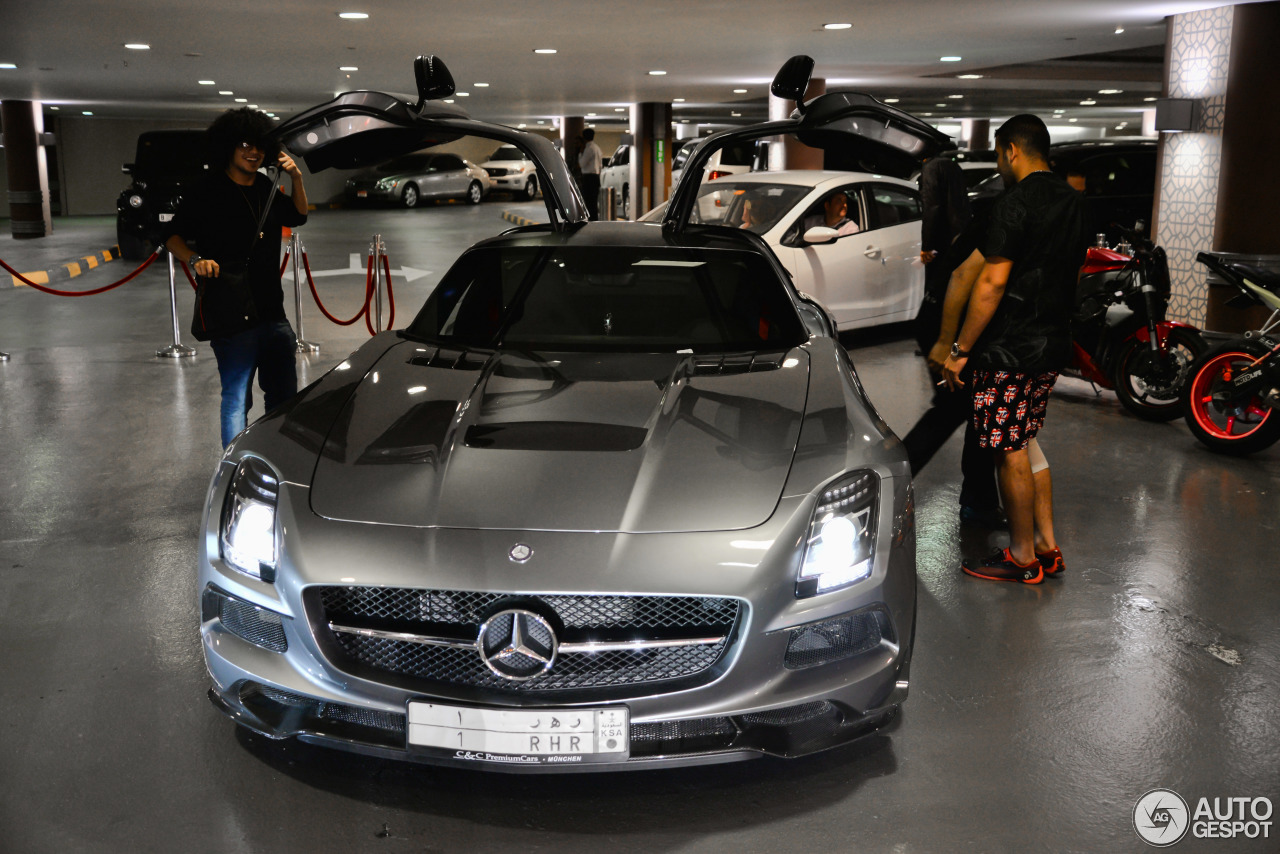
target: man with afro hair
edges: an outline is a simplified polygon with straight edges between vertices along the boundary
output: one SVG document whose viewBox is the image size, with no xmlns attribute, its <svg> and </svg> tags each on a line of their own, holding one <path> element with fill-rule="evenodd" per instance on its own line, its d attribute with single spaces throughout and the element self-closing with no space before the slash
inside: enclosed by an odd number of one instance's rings
<svg viewBox="0 0 1280 854">
<path fill-rule="evenodd" d="M 171 253 L 204 280 L 206 289 L 218 287 L 225 274 L 245 274 L 252 303 L 244 307 L 242 328 L 210 329 L 210 343 L 216 356 L 221 382 L 221 437 L 224 447 L 245 427 L 252 402 L 251 386 L 256 373 L 268 412 L 297 393 L 295 334 L 285 314 L 279 263 L 283 227 L 301 226 L 307 219 L 308 203 L 300 169 L 292 158 L 269 139 L 273 121 L 261 112 L 247 107 L 224 112 L 207 128 L 208 170 L 204 179 L 184 195 L 165 244 Z M 267 166 L 277 167 L 291 177 L 292 193 L 287 194 L 258 169 Z"/>
</svg>

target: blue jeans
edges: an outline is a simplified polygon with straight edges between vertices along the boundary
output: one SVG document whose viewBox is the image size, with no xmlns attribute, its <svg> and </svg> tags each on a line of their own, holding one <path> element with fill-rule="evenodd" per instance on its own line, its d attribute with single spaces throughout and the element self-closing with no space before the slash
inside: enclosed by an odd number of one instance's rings
<svg viewBox="0 0 1280 854">
<path fill-rule="evenodd" d="M 252 405 L 252 383 L 256 371 L 259 385 L 264 395 L 265 409 L 270 411 L 297 393 L 295 335 L 288 320 L 262 324 L 238 334 L 209 341 L 216 356 L 221 382 L 221 436 L 224 447 L 246 426 L 248 412 Z"/>
</svg>

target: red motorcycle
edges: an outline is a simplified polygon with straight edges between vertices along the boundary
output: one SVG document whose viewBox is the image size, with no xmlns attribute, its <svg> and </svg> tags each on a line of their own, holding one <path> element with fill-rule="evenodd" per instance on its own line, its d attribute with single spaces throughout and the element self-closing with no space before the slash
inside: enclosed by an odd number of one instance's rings
<svg viewBox="0 0 1280 854">
<path fill-rule="evenodd" d="M 1071 365 L 1062 373 L 1087 380 L 1096 387 L 1114 390 L 1123 406 L 1138 417 L 1154 421 L 1170 421 L 1182 416 L 1181 392 L 1190 374 L 1191 363 L 1209 347 L 1195 326 L 1165 319 L 1171 288 L 1165 251 L 1138 232 L 1122 229 L 1126 239 L 1116 249 L 1096 246 L 1089 248 L 1078 286 L 1078 309 L 1072 325 L 1073 356 Z"/>
</svg>

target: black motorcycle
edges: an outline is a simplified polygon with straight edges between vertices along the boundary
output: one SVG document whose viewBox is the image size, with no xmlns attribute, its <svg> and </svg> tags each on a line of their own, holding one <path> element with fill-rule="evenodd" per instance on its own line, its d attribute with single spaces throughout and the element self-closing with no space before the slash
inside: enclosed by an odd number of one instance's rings
<svg viewBox="0 0 1280 854">
<path fill-rule="evenodd" d="M 1209 348 L 1196 327 L 1165 319 L 1171 288 L 1165 252 L 1140 232 L 1112 225 L 1123 232 L 1126 241 L 1113 250 L 1101 245 L 1089 248 L 1077 287 L 1077 312 L 1072 323 L 1073 345 L 1071 363 L 1062 373 L 1087 380 L 1096 387 L 1114 389 L 1121 404 L 1136 416 L 1153 421 L 1172 421 L 1182 413 L 1180 397 L 1193 360 Z"/>
<path fill-rule="evenodd" d="M 1226 304 L 1234 307 L 1265 306 L 1273 312 L 1263 327 L 1215 347 L 1196 361 L 1183 394 L 1185 420 L 1192 433 L 1211 450 L 1225 454 L 1242 455 L 1265 449 L 1280 439 L 1280 273 L 1269 272 L 1248 264 L 1233 262 L 1212 253 L 1197 254 L 1197 260 L 1241 291 Z"/>
</svg>

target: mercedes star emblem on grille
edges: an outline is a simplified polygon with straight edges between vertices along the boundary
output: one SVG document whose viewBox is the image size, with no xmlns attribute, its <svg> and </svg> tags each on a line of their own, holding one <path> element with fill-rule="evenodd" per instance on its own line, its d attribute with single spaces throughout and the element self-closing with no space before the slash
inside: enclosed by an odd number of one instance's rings
<svg viewBox="0 0 1280 854">
<path fill-rule="evenodd" d="M 556 636 L 549 623 L 536 613 L 519 609 L 510 609 L 499 612 L 484 622 L 479 629 L 476 645 L 481 658 L 489 669 L 498 676 L 513 681 L 524 681 L 549 671 L 555 659 L 558 645 Z"/>
<path fill-rule="evenodd" d="M 509 552 L 509 556 L 512 561 L 519 563 L 523 563 L 529 560 L 532 556 L 533 552 L 532 548 L 525 544 L 515 544 Z"/>
</svg>

